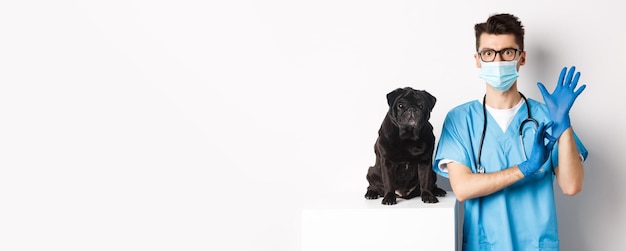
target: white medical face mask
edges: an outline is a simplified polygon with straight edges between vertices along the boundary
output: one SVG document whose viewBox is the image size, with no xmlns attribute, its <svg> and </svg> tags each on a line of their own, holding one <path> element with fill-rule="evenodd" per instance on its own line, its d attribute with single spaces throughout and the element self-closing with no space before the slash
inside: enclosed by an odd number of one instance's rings
<svg viewBox="0 0 626 251">
<path fill-rule="evenodd" d="M 494 88 L 499 91 L 504 92 L 510 89 L 510 88 L 518 77 L 517 66 L 517 60 L 511 60 L 513 61 L 487 62 L 481 62 L 481 66 L 479 76 L 483 79 L 490 85 Z"/>
</svg>

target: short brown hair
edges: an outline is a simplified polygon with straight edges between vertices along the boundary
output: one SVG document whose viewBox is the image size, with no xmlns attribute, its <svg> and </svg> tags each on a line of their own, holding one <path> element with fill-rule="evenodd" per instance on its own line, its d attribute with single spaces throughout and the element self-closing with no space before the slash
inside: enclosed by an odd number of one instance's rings
<svg viewBox="0 0 626 251">
<path fill-rule="evenodd" d="M 476 46 L 477 52 L 479 48 L 480 38 L 481 34 L 485 33 L 498 35 L 503 34 L 514 34 L 516 43 L 521 47 L 519 49 L 523 51 L 524 49 L 524 28 L 522 24 L 516 16 L 509 14 L 495 14 L 489 17 L 486 22 L 482 23 L 475 24 Z"/>
</svg>

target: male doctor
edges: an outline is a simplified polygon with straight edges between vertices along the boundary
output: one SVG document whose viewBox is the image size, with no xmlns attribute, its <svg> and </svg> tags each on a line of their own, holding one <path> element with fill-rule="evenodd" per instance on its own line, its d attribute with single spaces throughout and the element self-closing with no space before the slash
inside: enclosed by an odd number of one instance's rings
<svg viewBox="0 0 626 251">
<path fill-rule="evenodd" d="M 570 122 L 569 111 L 578 95 L 584 90 L 585 84 L 576 89 L 580 74 L 572 67 L 561 71 L 554 91 L 550 94 L 542 83 L 537 83 L 546 104 L 525 97 L 518 91 L 517 82 L 519 67 L 525 64 L 526 54 L 524 50 L 524 27 L 516 16 L 509 14 L 497 14 L 489 17 L 486 22 L 475 24 L 476 46 L 477 53 L 474 55 L 480 76 L 485 82 L 486 90 L 485 96 L 458 106 L 449 111 L 445 119 L 435 156 L 433 168 L 438 174 L 449 178 L 452 189 L 458 200 L 464 203 L 463 250 L 559 250 L 558 228 L 553 187 L 554 179 L 565 195 L 575 195 L 581 191 L 583 183 L 583 162 L 588 152 L 573 130 Z"/>
</svg>

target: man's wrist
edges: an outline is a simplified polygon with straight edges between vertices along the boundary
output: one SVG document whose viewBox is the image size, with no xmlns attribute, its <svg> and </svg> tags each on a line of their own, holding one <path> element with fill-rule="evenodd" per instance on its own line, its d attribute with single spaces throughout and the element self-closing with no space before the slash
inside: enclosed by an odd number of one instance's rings
<svg viewBox="0 0 626 251">
<path fill-rule="evenodd" d="M 529 176 L 536 172 L 538 169 L 536 164 L 529 162 L 531 161 L 526 160 L 518 165 L 518 168 L 524 176 L 525 177 Z"/>
<path fill-rule="evenodd" d="M 568 118 L 559 120 L 559 122 L 555 121 L 554 122 L 551 129 L 552 129 L 552 136 L 555 138 L 560 138 L 560 137 L 564 131 L 565 132 L 571 125 L 570 124 L 569 116 Z"/>
</svg>

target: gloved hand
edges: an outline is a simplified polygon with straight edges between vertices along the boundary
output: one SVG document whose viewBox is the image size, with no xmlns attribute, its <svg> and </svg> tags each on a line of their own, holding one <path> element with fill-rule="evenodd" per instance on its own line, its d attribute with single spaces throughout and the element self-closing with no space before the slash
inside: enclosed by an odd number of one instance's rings
<svg viewBox="0 0 626 251">
<path fill-rule="evenodd" d="M 548 124 L 541 123 L 538 128 L 536 134 L 535 139 L 533 143 L 532 151 L 528 159 L 518 165 L 519 169 L 523 174 L 526 177 L 533 174 L 547 161 L 551 151 L 553 147 L 556 142 L 556 138 L 553 137 L 547 133 L 547 129 L 554 125 L 551 120 Z M 549 140 L 546 144 L 544 139 Z"/>
<path fill-rule="evenodd" d="M 580 72 L 575 72 L 575 68 L 573 65 L 569 71 L 565 79 L 565 74 L 567 70 L 567 66 L 563 68 L 560 74 L 557 84 L 553 93 L 549 94 L 544 85 L 540 82 L 537 83 L 538 86 L 549 111 L 551 119 L 554 123 L 552 130 L 552 136 L 558 139 L 564 131 L 568 129 L 571 125 L 570 121 L 569 112 L 575 100 L 582 92 L 585 88 L 587 86 L 583 84 L 578 90 L 574 91 L 578 82 L 580 76 Z"/>
</svg>

